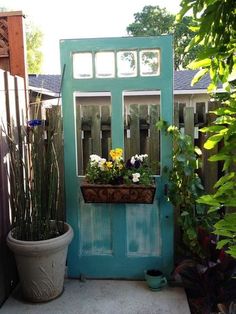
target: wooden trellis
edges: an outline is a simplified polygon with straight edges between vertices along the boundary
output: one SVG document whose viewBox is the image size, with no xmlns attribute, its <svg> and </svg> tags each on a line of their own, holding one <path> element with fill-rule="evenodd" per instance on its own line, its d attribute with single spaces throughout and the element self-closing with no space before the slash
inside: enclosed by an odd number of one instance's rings
<svg viewBox="0 0 236 314">
<path fill-rule="evenodd" d="M 9 55 L 9 49 L 8 32 L 8 24 L 7 19 L 6 17 L 2 17 L 1 19 L 0 17 L 0 57 L 8 57 Z"/>
</svg>

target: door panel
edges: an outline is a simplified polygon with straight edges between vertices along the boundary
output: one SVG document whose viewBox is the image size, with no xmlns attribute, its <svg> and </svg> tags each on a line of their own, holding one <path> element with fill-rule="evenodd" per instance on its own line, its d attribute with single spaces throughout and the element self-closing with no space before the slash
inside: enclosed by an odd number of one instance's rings
<svg viewBox="0 0 236 314">
<path fill-rule="evenodd" d="M 112 255 L 112 229 L 111 222 L 111 206 L 105 206 L 97 204 L 95 206 L 92 204 L 84 204 L 81 207 L 80 228 L 81 236 L 81 241 L 80 245 L 81 249 L 81 256 L 93 256 L 102 254 L 105 255 Z"/>
<path fill-rule="evenodd" d="M 148 205 L 140 204 L 131 205 L 127 206 L 126 213 L 126 223 L 127 241 L 127 256 L 130 257 L 160 256 L 160 237 L 159 233 L 160 229 L 159 218 L 159 210 L 156 201 L 152 206 Z"/>
</svg>

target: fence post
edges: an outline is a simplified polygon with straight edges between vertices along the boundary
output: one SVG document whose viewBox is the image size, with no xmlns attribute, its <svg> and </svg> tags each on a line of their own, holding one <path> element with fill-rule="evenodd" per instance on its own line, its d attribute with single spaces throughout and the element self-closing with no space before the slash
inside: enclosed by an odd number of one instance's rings
<svg viewBox="0 0 236 314">
<path fill-rule="evenodd" d="M 214 193 L 214 189 L 213 187 L 216 182 L 217 182 L 218 178 L 218 162 L 211 162 L 208 160 L 210 156 L 215 155 L 218 151 L 218 145 L 216 145 L 213 149 L 209 150 L 203 148 L 202 163 L 202 173 L 205 190 L 206 194 L 213 193 Z M 209 112 L 208 116 L 208 120 L 207 124 L 210 125 L 215 119 L 215 115 Z M 211 111 L 215 109 L 219 106 L 217 103 L 212 103 L 210 104 L 209 105 L 209 111 Z M 208 134 L 204 136 L 204 143 L 208 139 L 211 134 Z"/>
<path fill-rule="evenodd" d="M 184 133 L 187 135 L 191 136 L 193 143 L 194 141 L 194 108 L 192 107 L 185 107 L 184 110 Z"/>
<path fill-rule="evenodd" d="M 179 110 L 178 103 L 174 103 L 174 117 L 173 122 L 174 120 L 174 124 L 178 129 L 179 127 Z"/>
</svg>

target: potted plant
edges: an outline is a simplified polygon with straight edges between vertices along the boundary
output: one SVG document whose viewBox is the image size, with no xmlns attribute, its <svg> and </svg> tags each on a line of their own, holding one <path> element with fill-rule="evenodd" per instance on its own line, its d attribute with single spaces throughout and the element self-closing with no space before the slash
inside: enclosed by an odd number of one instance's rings
<svg viewBox="0 0 236 314">
<path fill-rule="evenodd" d="M 175 269 L 174 274 L 175 279 L 181 282 L 182 286 L 186 289 L 191 311 L 194 313 L 232 313 L 229 311 L 224 311 L 221 309 L 231 308 L 233 309 L 236 298 L 236 282 L 235 278 L 236 266 L 236 260 L 229 255 L 222 248 L 221 250 L 217 249 L 217 238 L 215 235 L 207 233 L 204 229 L 199 230 L 199 242 L 205 254 L 205 258 L 201 260 L 185 259 L 179 263 Z"/>
<path fill-rule="evenodd" d="M 85 182 L 81 185 L 81 189 L 85 202 L 102 203 L 153 203 L 155 191 L 155 187 L 153 179 L 151 175 L 151 170 L 148 164 L 148 154 L 137 155 L 133 156 L 125 163 L 122 156 L 123 152 L 122 148 L 116 148 L 111 150 L 109 154 L 111 158 L 110 160 L 106 160 L 106 159 L 94 154 L 90 156 L 89 162 L 86 171 Z"/>
<path fill-rule="evenodd" d="M 27 127 L 21 130 L 18 135 L 8 129 L 7 137 L 9 145 L 9 167 L 10 199 L 12 222 L 12 228 L 7 237 L 7 243 L 9 247 L 14 253 L 16 261 L 21 285 L 24 297 L 32 302 L 42 302 L 50 300 L 60 295 L 63 290 L 65 267 L 68 246 L 72 239 L 73 235 L 72 229 L 68 224 L 64 222 L 64 214 L 61 207 L 60 196 L 63 192 L 59 184 L 60 180 L 59 159 L 61 143 L 61 120 L 59 116 L 55 114 L 60 111 L 53 110 L 49 124 L 39 119 L 29 121 Z"/>
</svg>

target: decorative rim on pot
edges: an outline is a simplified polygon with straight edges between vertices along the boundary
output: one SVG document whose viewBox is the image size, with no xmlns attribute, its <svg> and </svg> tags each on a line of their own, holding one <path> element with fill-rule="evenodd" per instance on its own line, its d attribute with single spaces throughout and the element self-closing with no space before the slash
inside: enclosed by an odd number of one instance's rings
<svg viewBox="0 0 236 314">
<path fill-rule="evenodd" d="M 62 247 L 68 245 L 71 241 L 73 237 L 73 231 L 72 227 L 68 224 L 64 222 L 65 228 L 65 233 L 57 237 L 46 240 L 36 241 L 24 241 L 16 239 L 12 236 L 11 230 L 8 234 L 7 239 L 7 244 L 12 251 L 15 252 L 20 252 L 22 256 L 23 254 L 28 255 L 32 254 L 33 255 L 37 255 L 39 245 L 41 251 L 52 251 L 50 250 L 56 251 Z M 57 245 L 55 245 L 55 244 L 55 239 L 57 243 Z"/>
</svg>

